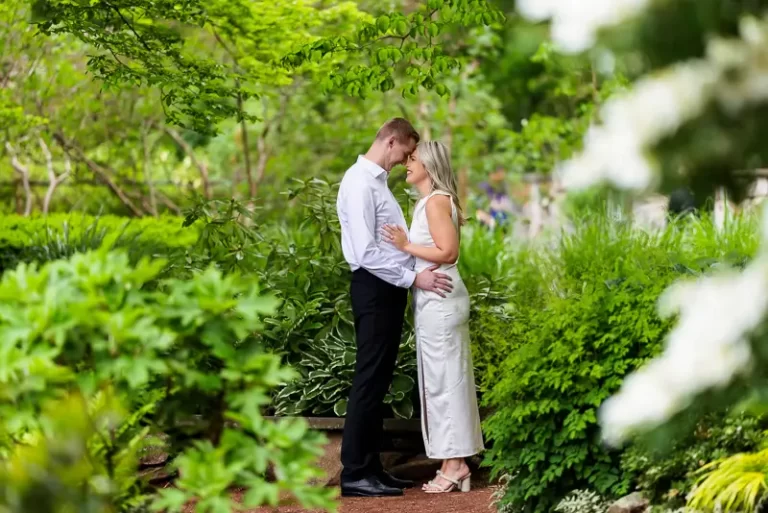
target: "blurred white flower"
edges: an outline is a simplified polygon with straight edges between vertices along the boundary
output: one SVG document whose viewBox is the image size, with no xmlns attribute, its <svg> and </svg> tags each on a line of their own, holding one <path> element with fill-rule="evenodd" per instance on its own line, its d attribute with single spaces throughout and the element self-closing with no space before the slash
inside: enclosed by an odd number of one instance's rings
<svg viewBox="0 0 768 513">
<path fill-rule="evenodd" d="M 765 26 L 761 24 L 760 20 L 752 16 L 749 16 L 742 19 L 739 25 L 740 34 L 743 40 L 752 46 L 761 47 L 768 41 L 768 35 Z"/>
<path fill-rule="evenodd" d="M 582 154 L 562 165 L 558 171 L 562 176 L 564 185 L 570 189 L 581 189 L 604 181 L 625 189 L 643 190 L 652 186 L 655 176 L 655 165 L 649 152 L 660 140 L 673 134 L 684 124 L 694 119 L 715 102 L 734 115 L 754 104 L 768 101 L 768 23 L 752 18 L 745 18 L 740 25 L 741 38 L 714 39 L 709 42 L 705 59 L 685 62 L 658 75 L 640 80 L 628 94 L 614 97 L 606 103 L 601 112 L 602 124 L 588 131 Z M 572 2 L 553 8 L 553 20 L 565 13 L 572 7 Z M 599 9 L 608 9 L 601 0 L 597 12 L 603 12 L 602 21 L 610 17 Z M 624 6 L 631 5 L 640 9 L 639 2 L 616 2 Z"/>
<path fill-rule="evenodd" d="M 561 171 L 565 186 L 570 189 L 580 189 L 605 181 L 624 189 L 644 190 L 651 186 L 655 177 L 654 162 L 647 156 L 648 149 L 662 138 L 673 133 L 684 123 L 694 118 L 702 112 L 711 93 L 717 77 L 710 65 L 702 61 L 694 61 L 676 67 L 658 76 L 641 80 L 630 93 L 612 98 L 601 111 L 603 124 L 592 128 L 587 134 L 582 154 L 565 163 Z"/>
<path fill-rule="evenodd" d="M 648 5 L 649 0 L 584 0 L 580 1 L 570 0 L 518 0 L 516 4 L 518 12 L 524 17 L 535 22 L 551 19 L 552 40 L 565 52 L 577 53 L 588 49 L 594 45 L 597 33 L 602 27 L 615 25 L 637 14 Z"/>
<path fill-rule="evenodd" d="M 598 54 L 596 60 L 596 65 L 598 70 L 601 74 L 608 75 L 613 74 L 615 70 L 616 64 L 616 59 L 613 53 L 610 51 L 603 49 Z"/>
<path fill-rule="evenodd" d="M 558 171 L 562 177 L 563 185 L 568 189 L 581 189 L 603 181 L 608 181 L 620 188 L 629 189 L 645 189 L 653 178 L 653 170 L 648 160 L 643 156 L 635 138 L 630 130 L 610 132 L 603 127 L 591 127 L 585 140 L 585 149 L 582 154 L 564 164 Z"/>
<path fill-rule="evenodd" d="M 516 9 L 521 15 L 531 21 L 542 21 L 551 17 L 554 13 L 559 2 L 556 0 L 518 0 L 516 3 Z"/>
<path fill-rule="evenodd" d="M 614 396 L 604 403 L 599 412 L 599 418 L 602 428 L 602 436 L 605 442 L 613 446 L 619 446 L 631 430 L 652 423 L 659 423 L 670 417 L 677 408 L 675 403 L 676 397 L 668 393 L 662 387 L 662 383 L 655 377 L 660 372 L 650 365 L 625 378 L 620 395 Z M 666 362 L 661 361 L 655 362 L 657 368 Z"/>
<path fill-rule="evenodd" d="M 712 40 L 707 47 L 707 59 L 719 70 L 721 78 L 717 91 L 717 98 L 722 106 L 733 114 L 737 114 L 742 109 L 753 103 L 762 102 L 768 99 L 768 35 L 765 23 L 750 17 L 741 21 L 740 28 L 741 39 L 719 40 Z"/>
<path fill-rule="evenodd" d="M 747 336 L 764 320 L 768 306 L 768 273 L 762 260 L 757 260 L 740 273 L 733 272 L 675 284 L 666 291 L 659 302 L 660 313 L 664 316 L 679 314 L 679 321 L 668 336 L 664 353 L 642 368 L 628 376 L 619 392 L 603 404 L 600 413 L 604 441 L 612 445 L 619 445 L 636 430 L 659 425 L 689 404 L 698 393 L 729 384 L 738 373 L 749 371 L 752 355 Z"/>
</svg>

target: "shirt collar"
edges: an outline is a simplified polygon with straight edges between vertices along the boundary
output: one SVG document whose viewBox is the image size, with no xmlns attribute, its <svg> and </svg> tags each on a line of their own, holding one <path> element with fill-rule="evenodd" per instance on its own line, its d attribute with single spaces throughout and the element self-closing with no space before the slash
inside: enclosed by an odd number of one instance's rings
<svg viewBox="0 0 768 513">
<path fill-rule="evenodd" d="M 358 158 L 357 163 L 367 171 L 373 178 L 378 179 L 382 179 L 382 176 L 385 181 L 388 174 L 382 167 L 361 155 Z"/>
</svg>

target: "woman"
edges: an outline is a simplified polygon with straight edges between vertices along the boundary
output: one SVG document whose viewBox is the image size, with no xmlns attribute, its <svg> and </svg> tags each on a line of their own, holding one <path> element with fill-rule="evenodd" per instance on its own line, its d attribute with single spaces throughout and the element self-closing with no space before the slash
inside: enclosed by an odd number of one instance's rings
<svg viewBox="0 0 768 513">
<path fill-rule="evenodd" d="M 423 490 L 429 493 L 443 493 L 455 490 L 470 491 L 470 471 L 464 459 L 483 451 L 483 445 L 470 350 L 469 328 L 469 295 L 458 273 L 459 233 L 463 218 L 457 192 L 456 179 L 451 168 L 449 150 L 439 142 L 421 142 L 407 161 L 407 181 L 419 191 L 421 198 L 414 210 L 409 239 L 403 227 L 385 226 L 384 235 L 393 245 L 415 257 L 416 273 L 439 264 L 439 271 L 451 277 L 455 288 L 446 295 L 414 289 L 414 315 L 417 347 L 418 381 L 421 398 L 422 428 L 427 457 L 444 460 L 435 479 L 424 485 Z"/>
</svg>

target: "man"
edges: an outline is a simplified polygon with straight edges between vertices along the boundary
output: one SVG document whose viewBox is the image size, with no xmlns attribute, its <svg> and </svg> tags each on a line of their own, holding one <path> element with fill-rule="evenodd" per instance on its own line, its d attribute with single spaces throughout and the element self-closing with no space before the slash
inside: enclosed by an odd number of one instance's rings
<svg viewBox="0 0 768 513">
<path fill-rule="evenodd" d="M 383 433 L 384 398 L 391 384 L 396 363 L 409 287 L 414 286 L 443 295 L 452 289 L 449 276 L 433 272 L 436 267 L 415 274 L 411 257 L 381 238 L 385 223 L 407 227 L 402 211 L 387 183 L 389 173 L 393 167 L 404 162 L 415 149 L 420 137 L 408 120 L 396 118 L 387 122 L 379 131 L 371 147 L 345 174 L 338 193 L 337 210 L 341 226 L 343 254 L 353 272 L 351 287 L 351 299 L 355 323 L 357 351 L 355 373 L 349 398 L 341 451 L 343 469 L 341 479 L 342 496 L 374 497 L 402 495 L 402 489 L 412 484 L 395 478 L 384 471 L 379 458 L 379 446 Z"/>
</svg>

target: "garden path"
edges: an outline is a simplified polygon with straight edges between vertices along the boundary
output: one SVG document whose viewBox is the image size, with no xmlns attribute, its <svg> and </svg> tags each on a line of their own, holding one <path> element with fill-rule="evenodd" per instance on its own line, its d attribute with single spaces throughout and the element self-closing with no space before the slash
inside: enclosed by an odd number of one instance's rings
<svg viewBox="0 0 768 513">
<path fill-rule="evenodd" d="M 406 490 L 404 497 L 372 499 L 346 498 L 342 499 L 339 513 L 495 513 L 496 509 L 491 506 L 491 496 L 494 491 L 492 487 L 481 487 L 464 494 L 457 492 L 446 494 L 433 495 L 424 493 L 418 488 Z M 309 513 L 309 511 L 296 506 L 283 506 L 277 509 L 266 507 L 250 511 L 247 513 Z"/>
</svg>

